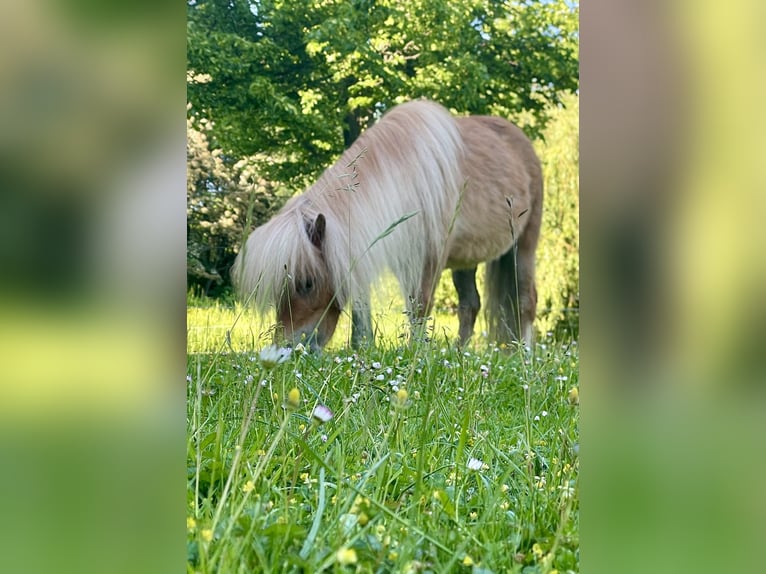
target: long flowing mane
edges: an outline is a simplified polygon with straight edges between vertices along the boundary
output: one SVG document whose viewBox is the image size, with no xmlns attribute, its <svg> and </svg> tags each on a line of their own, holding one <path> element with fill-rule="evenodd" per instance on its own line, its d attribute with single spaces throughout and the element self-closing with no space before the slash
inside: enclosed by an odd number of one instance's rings
<svg viewBox="0 0 766 574">
<path fill-rule="evenodd" d="M 465 152 L 456 120 L 440 105 L 422 99 L 396 106 L 364 133 L 341 156 L 306 192 L 291 199 L 275 217 L 252 233 L 232 269 L 234 281 L 244 293 L 254 292 L 253 303 L 262 310 L 279 301 L 286 283 L 290 278 L 311 276 L 317 281 L 323 281 L 335 292 L 337 303 L 342 307 L 351 299 L 368 297 L 370 287 L 387 267 L 397 276 L 404 293 L 416 290 L 422 273 L 427 253 L 442 253 L 447 245 L 450 222 L 454 216 L 464 181 L 462 166 Z M 311 243 L 305 227 L 321 213 L 326 218 L 326 237 L 321 254 Z"/>
</svg>

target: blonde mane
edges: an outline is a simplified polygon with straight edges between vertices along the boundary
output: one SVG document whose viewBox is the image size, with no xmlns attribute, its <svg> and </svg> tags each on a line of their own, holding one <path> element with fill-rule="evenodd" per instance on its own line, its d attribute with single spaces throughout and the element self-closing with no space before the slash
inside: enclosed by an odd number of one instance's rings
<svg viewBox="0 0 766 574">
<path fill-rule="evenodd" d="M 370 288 L 385 269 L 390 269 L 398 279 L 404 294 L 415 292 L 420 284 L 427 254 L 444 253 L 447 248 L 450 223 L 454 217 L 464 179 L 462 167 L 465 153 L 457 122 L 444 107 L 429 101 L 419 100 L 396 106 L 369 129 L 304 193 L 291 199 L 273 219 L 253 231 L 235 262 L 231 275 L 242 293 L 253 293 L 253 303 L 261 310 L 278 303 L 287 281 L 308 276 L 331 287 L 341 308 L 350 300 L 367 300 Z M 326 235 L 321 254 L 311 243 L 305 227 L 321 213 L 326 217 Z"/>
</svg>

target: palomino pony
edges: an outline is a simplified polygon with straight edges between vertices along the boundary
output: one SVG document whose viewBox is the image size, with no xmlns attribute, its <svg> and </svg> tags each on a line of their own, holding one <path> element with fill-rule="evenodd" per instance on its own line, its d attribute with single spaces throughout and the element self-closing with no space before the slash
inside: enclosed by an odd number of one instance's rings
<svg viewBox="0 0 766 574">
<path fill-rule="evenodd" d="M 475 278 L 477 265 L 486 260 L 486 304 L 490 338 L 497 341 L 522 340 L 531 346 L 536 307 L 535 252 L 540 229 L 543 198 L 541 166 L 530 142 L 519 128 L 499 117 L 482 116 L 454 117 L 442 106 L 431 101 L 419 100 L 395 106 L 358 138 L 310 189 L 288 201 L 275 217 L 252 232 L 232 267 L 233 280 L 240 291 L 251 295 L 258 310 L 276 306 L 278 324 L 285 336 L 295 342 L 305 336 L 313 348 L 324 346 L 332 336 L 343 308 L 352 303 L 352 345 L 372 340 L 370 289 L 383 270 L 390 269 L 399 281 L 413 325 L 419 325 L 431 309 L 433 293 L 442 270 L 449 267 L 458 296 L 459 337 L 462 344 L 472 335 L 480 304 Z"/>
</svg>

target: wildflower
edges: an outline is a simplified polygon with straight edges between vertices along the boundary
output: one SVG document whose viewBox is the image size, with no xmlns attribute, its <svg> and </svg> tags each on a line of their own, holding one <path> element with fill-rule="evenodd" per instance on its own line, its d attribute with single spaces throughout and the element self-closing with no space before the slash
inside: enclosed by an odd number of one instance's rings
<svg viewBox="0 0 766 574">
<path fill-rule="evenodd" d="M 570 404 L 575 405 L 579 404 L 579 392 L 578 387 L 572 387 L 569 391 L 568 396 L 568 400 Z"/>
<path fill-rule="evenodd" d="M 473 511 L 469 513 L 469 518 L 472 520 L 476 520 L 478 517 L 478 513 L 475 511 Z"/>
<path fill-rule="evenodd" d="M 404 406 L 408 399 L 408 393 L 406 389 L 399 389 L 394 395 L 394 404 L 398 406 Z"/>
<path fill-rule="evenodd" d="M 275 345 L 271 345 L 262 349 L 259 355 L 259 359 L 262 366 L 267 369 L 271 369 L 280 364 L 285 362 L 289 357 L 292 351 L 290 348 L 278 347 Z"/>
<path fill-rule="evenodd" d="M 200 533 L 201 537 L 204 542 L 209 542 L 213 539 L 213 534 L 212 529 L 206 528 L 208 529 L 203 529 Z"/>
<path fill-rule="evenodd" d="M 357 563 L 357 554 L 353 548 L 340 548 L 336 553 L 336 560 L 342 565 L 351 565 Z"/>
<path fill-rule="evenodd" d="M 253 482 L 249 480 L 248 480 L 242 488 L 243 493 L 248 493 L 254 490 L 255 486 Z"/>
<path fill-rule="evenodd" d="M 196 520 L 192 517 L 187 517 L 187 529 L 191 530 L 195 528 L 196 526 Z"/>
<path fill-rule="evenodd" d="M 507 484 L 503 484 L 501 487 L 501 492 L 503 493 L 507 493 L 509 489 L 509 487 Z"/>
<path fill-rule="evenodd" d="M 315 407 L 312 413 L 312 418 L 321 423 L 325 423 L 333 418 L 333 414 L 331 410 L 326 406 L 318 403 Z"/>
<path fill-rule="evenodd" d="M 374 369 L 380 369 L 381 367 L 381 363 L 377 361 L 376 361 L 372 363 L 371 367 Z"/>
<path fill-rule="evenodd" d="M 287 399 L 287 407 L 294 409 L 300 407 L 300 392 L 298 388 L 293 388 L 288 392 Z"/>
<path fill-rule="evenodd" d="M 326 434 L 322 434 L 320 437 L 320 440 L 324 443 L 326 443 L 328 439 L 328 436 Z"/>
<path fill-rule="evenodd" d="M 473 559 L 468 555 L 466 555 L 463 560 L 462 563 L 464 566 L 469 567 L 473 565 L 474 563 Z"/>
<path fill-rule="evenodd" d="M 522 387 L 523 390 L 528 391 L 529 389 L 529 385 L 527 384 L 523 384 Z"/>
<path fill-rule="evenodd" d="M 557 488 L 561 491 L 561 494 L 562 498 L 566 500 L 571 498 L 574 494 L 574 489 L 572 486 L 568 485 L 562 485 Z"/>
<path fill-rule="evenodd" d="M 474 471 L 478 471 L 482 469 L 484 465 L 484 464 L 481 460 L 474 458 L 469 458 L 468 462 L 467 463 L 467 468 L 470 470 Z"/>
<path fill-rule="evenodd" d="M 380 374 L 375 377 L 377 381 L 384 381 L 386 377 L 382 374 Z"/>
<path fill-rule="evenodd" d="M 300 355 L 306 354 L 306 350 L 305 346 L 301 343 L 299 343 L 295 346 L 294 351 L 297 353 L 302 354 Z"/>
</svg>

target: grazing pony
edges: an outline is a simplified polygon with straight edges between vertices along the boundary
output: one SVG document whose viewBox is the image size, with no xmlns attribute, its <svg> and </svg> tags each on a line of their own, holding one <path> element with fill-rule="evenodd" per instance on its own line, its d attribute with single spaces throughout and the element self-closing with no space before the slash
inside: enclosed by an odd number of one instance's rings
<svg viewBox="0 0 766 574">
<path fill-rule="evenodd" d="M 343 308 L 352 303 L 352 345 L 372 340 L 370 288 L 385 269 L 390 269 L 399 281 L 413 326 L 419 325 L 431 309 L 434 290 L 443 269 L 450 268 L 458 297 L 459 337 L 462 344 L 471 336 L 481 304 L 475 280 L 477 264 L 487 260 L 485 284 L 489 336 L 496 341 L 522 340 L 531 346 L 537 298 L 534 275 L 535 253 L 540 228 L 543 197 L 541 166 L 530 142 L 519 128 L 499 117 L 481 116 L 453 117 L 444 107 L 431 101 L 419 100 L 395 106 L 358 138 L 309 190 L 289 200 L 276 216 L 252 232 L 237 257 L 231 272 L 239 292 L 251 295 L 259 311 L 275 305 L 278 325 L 284 336 L 296 342 L 305 336 L 313 348 L 324 346 L 332 336 Z"/>
</svg>

